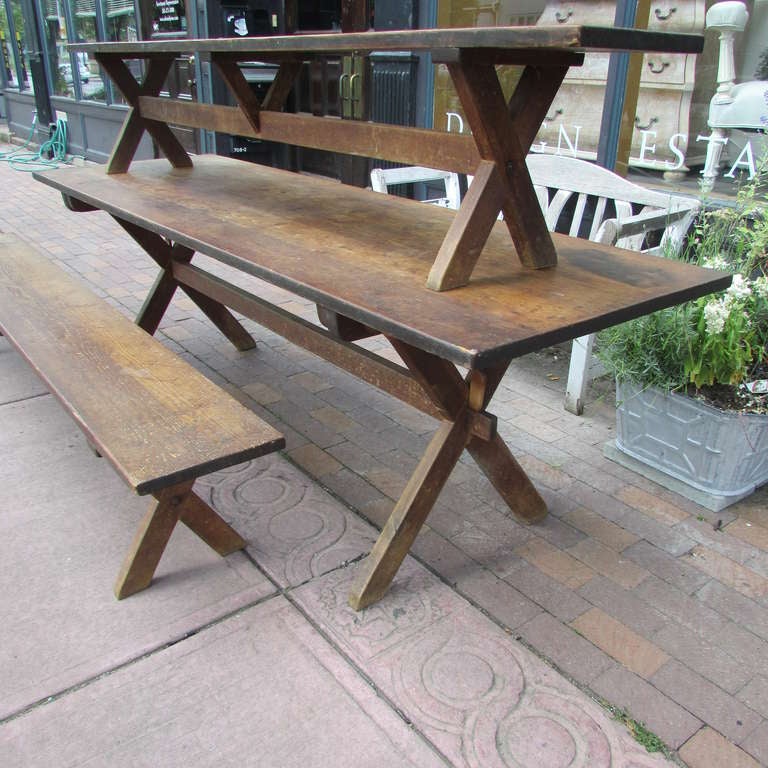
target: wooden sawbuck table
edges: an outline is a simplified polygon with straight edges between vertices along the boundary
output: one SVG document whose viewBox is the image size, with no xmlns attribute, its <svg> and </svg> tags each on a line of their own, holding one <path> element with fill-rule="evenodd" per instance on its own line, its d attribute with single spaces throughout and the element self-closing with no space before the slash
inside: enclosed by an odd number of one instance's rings
<svg viewBox="0 0 768 768">
<path fill-rule="evenodd" d="M 107 210 L 158 264 L 160 271 L 136 322 L 153 334 L 177 288 L 181 288 L 241 351 L 256 344 L 229 310 L 235 310 L 438 419 L 440 424 L 355 582 L 349 601 L 357 610 L 378 600 L 386 591 L 463 450 L 467 449 L 520 521 L 533 524 L 547 514 L 545 503 L 500 437 L 488 405 L 512 358 L 728 286 L 731 276 L 547 232 L 524 159 L 569 66 L 581 64 L 584 51 L 598 49 L 695 52 L 703 47 L 700 36 L 576 27 L 457 29 L 160 42 L 75 45 L 98 59 L 131 106 L 108 166 L 39 173 L 36 178 L 60 190 L 71 210 Z M 378 50 L 430 50 L 434 61 L 447 63 L 472 136 L 280 112 L 303 62 L 314 57 Z M 168 126 L 182 125 L 471 174 L 476 178 L 458 212 L 212 155 L 190 158 Z M 238 101 L 234 107 L 182 102 L 159 95 L 175 56 L 195 52 L 211 58 Z M 317 303 L 324 328 L 308 323 L 192 262 L 196 251 Z M 262 104 L 257 102 L 237 65 L 245 59 L 279 63 L 278 75 Z M 399 366 L 353 343 L 376 334 L 385 334 L 405 364 Z M 520 64 L 523 73 L 510 100 L 504 98 L 495 69 L 496 64 Z M 168 160 L 131 161 L 144 131 L 150 133 Z M 140 85 L 126 64 L 125 59 L 143 59 L 147 69 Z"/>
</svg>

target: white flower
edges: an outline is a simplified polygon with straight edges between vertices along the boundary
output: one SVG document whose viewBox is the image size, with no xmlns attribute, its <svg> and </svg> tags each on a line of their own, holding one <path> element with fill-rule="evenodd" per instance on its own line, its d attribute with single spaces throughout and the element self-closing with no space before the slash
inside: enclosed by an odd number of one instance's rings
<svg viewBox="0 0 768 768">
<path fill-rule="evenodd" d="M 752 284 L 754 290 L 756 294 L 760 297 L 764 299 L 768 299 L 768 277 L 763 275 L 754 280 Z"/>
<path fill-rule="evenodd" d="M 751 295 L 752 291 L 748 281 L 746 281 L 742 275 L 737 273 L 733 275 L 731 286 L 727 290 L 727 295 L 731 296 L 735 299 L 743 299 L 748 297 Z"/>
<path fill-rule="evenodd" d="M 729 265 L 726 259 L 721 255 L 704 258 L 701 265 L 707 268 L 728 271 L 729 269 Z"/>
<path fill-rule="evenodd" d="M 730 313 L 730 307 L 725 300 L 713 299 L 706 304 L 703 311 L 706 325 L 706 330 L 709 335 L 716 335 L 722 332 Z"/>
</svg>

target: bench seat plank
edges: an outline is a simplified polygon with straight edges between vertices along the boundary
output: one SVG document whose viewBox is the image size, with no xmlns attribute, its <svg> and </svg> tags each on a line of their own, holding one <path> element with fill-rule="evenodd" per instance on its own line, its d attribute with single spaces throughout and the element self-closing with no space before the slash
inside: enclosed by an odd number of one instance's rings
<svg viewBox="0 0 768 768">
<path fill-rule="evenodd" d="M 101 209 L 284 288 L 372 328 L 463 366 L 488 367 L 557 342 L 565 341 L 729 286 L 729 275 L 555 234 L 558 264 L 555 268 L 532 271 L 521 266 L 502 222 L 489 237 L 469 285 L 439 294 L 425 287 L 426 278 L 455 212 L 336 183 L 222 157 L 198 156 L 192 169 L 172 169 L 165 160 L 135 162 L 127 173 L 108 176 L 101 167 L 67 169 L 35 174 L 38 179 L 81 202 Z"/>
<path fill-rule="evenodd" d="M 31 249 L 10 236 L 0 235 L 0 329 L 28 360 L 50 389 L 64 404 L 98 450 L 138 495 L 147 494 L 284 447 L 284 439 L 278 432 L 105 302 Z"/>
</svg>

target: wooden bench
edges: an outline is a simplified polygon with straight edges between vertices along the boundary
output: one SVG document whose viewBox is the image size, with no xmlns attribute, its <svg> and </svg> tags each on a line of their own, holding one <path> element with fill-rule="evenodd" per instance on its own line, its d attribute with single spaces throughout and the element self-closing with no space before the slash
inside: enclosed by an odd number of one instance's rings
<svg viewBox="0 0 768 768">
<path fill-rule="evenodd" d="M 179 520 L 222 556 L 243 548 L 247 543 L 192 490 L 195 478 L 283 448 L 285 440 L 278 432 L 133 323 L 21 241 L 9 235 L 0 235 L 0 330 L 29 363 L 78 424 L 99 454 L 107 458 L 126 483 L 139 495 L 151 494 L 157 500 L 143 518 L 114 586 L 118 600 L 148 587 L 172 532 Z"/>
</svg>

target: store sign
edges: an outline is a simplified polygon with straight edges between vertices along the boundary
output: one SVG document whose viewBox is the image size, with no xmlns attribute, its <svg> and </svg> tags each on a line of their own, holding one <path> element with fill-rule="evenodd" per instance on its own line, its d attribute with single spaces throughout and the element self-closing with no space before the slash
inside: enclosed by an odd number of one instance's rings
<svg viewBox="0 0 768 768">
<path fill-rule="evenodd" d="M 667 146 L 675 161 L 658 161 L 654 159 L 657 147 L 655 141 L 658 132 L 647 130 L 639 130 L 641 139 L 638 158 L 630 157 L 630 164 L 633 160 L 646 167 L 657 166 L 659 171 L 676 171 L 683 168 L 685 161 L 684 148 L 688 147 L 688 136 L 681 133 L 674 134 L 669 138 Z M 594 156 L 594 152 L 581 151 L 578 146 L 581 126 L 565 126 L 560 124 L 556 148 L 549 146 L 547 142 L 541 141 L 532 145 L 531 152 L 540 153 L 548 152 L 557 155 L 567 154 L 575 157 L 589 155 Z M 759 157 L 765 145 L 761 142 L 757 149 L 753 148 L 752 140 L 747 140 L 735 161 L 728 171 L 722 175 L 733 179 L 737 170 L 746 170 L 751 180 L 756 174 L 755 156 Z M 461 115 L 455 112 L 446 112 L 447 131 L 464 133 L 464 121 Z M 724 145 L 728 144 L 729 138 L 714 138 L 708 135 L 698 135 L 695 142 L 718 141 Z M 547 128 L 546 121 L 541 128 Z"/>
<path fill-rule="evenodd" d="M 184 0 L 154 0 L 153 5 L 153 25 L 152 23 L 153 34 L 186 34 L 187 26 L 185 11 Z"/>
</svg>

